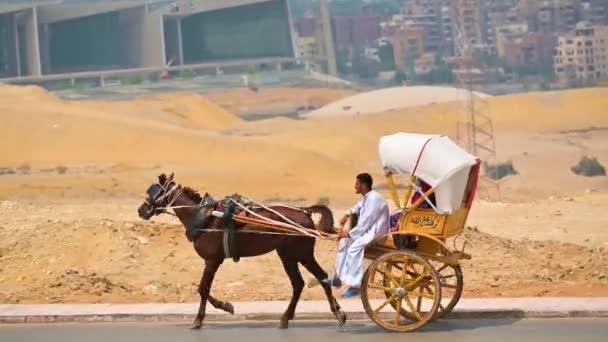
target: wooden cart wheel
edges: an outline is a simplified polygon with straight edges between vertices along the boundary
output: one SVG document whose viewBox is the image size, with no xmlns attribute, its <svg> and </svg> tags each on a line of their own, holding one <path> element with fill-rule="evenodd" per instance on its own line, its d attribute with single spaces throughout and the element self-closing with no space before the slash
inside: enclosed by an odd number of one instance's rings
<svg viewBox="0 0 608 342">
<path fill-rule="evenodd" d="M 413 331 L 423 326 L 431 320 L 438 311 L 441 300 L 441 286 L 437 272 L 429 262 L 413 251 L 395 251 L 381 256 L 368 267 L 363 278 L 361 295 L 363 305 L 369 317 L 378 325 L 388 330 L 403 332 Z"/>
<path fill-rule="evenodd" d="M 432 319 L 438 319 L 443 317 L 454 309 L 461 297 L 463 289 L 463 274 L 460 265 L 453 266 L 440 262 L 431 260 L 430 262 L 432 266 L 434 266 L 439 276 L 441 292 L 441 300 L 438 311 Z M 413 316 L 407 311 L 402 309 L 400 311 L 403 317 L 412 319 Z M 423 289 L 427 293 L 432 293 L 432 286 L 428 286 Z M 386 291 L 385 295 L 387 299 L 391 296 L 390 292 Z M 389 280 L 385 279 L 383 283 L 388 287 Z M 412 277 L 417 277 L 416 273 L 409 271 Z M 398 265 L 391 265 L 391 267 L 401 268 Z M 397 308 L 394 305 L 395 311 Z"/>
<path fill-rule="evenodd" d="M 460 265 L 451 265 L 435 261 L 431 261 L 431 263 L 435 268 L 438 274 L 441 285 L 441 303 L 434 319 L 438 319 L 443 317 L 452 311 L 459 301 L 462 295 L 463 289 L 463 274 Z"/>
</svg>

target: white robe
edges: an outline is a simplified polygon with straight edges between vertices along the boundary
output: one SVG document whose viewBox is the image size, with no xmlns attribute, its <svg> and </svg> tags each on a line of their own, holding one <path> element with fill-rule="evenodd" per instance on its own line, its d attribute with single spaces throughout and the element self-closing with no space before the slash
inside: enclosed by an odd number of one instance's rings
<svg viewBox="0 0 608 342">
<path fill-rule="evenodd" d="M 357 225 L 349 231 L 350 238 L 344 238 L 340 240 L 338 248 L 338 254 L 336 268 L 336 274 L 341 281 L 353 287 L 360 287 L 363 275 L 364 248 L 373 240 L 389 233 L 389 210 L 388 205 L 384 198 L 377 192 L 373 190 L 365 195 L 363 199 L 350 209 L 350 214 L 359 214 Z"/>
</svg>

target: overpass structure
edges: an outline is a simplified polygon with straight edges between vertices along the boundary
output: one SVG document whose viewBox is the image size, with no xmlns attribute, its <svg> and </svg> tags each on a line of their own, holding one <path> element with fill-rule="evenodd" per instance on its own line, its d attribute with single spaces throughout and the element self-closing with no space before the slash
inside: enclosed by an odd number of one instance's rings
<svg viewBox="0 0 608 342">
<path fill-rule="evenodd" d="M 178 70 L 190 68 L 207 68 L 257 63 L 283 63 L 295 61 L 297 54 L 294 42 L 288 0 L 30 0 L 2 0 L 0 4 L 0 79 L 5 82 L 20 82 L 24 83 L 78 77 L 135 73 L 150 73 L 165 70 Z"/>
</svg>

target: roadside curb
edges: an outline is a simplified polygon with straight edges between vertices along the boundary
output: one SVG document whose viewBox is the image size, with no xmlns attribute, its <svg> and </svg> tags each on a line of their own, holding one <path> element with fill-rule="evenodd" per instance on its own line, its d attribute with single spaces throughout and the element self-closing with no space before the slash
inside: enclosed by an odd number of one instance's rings
<svg viewBox="0 0 608 342">
<path fill-rule="evenodd" d="M 164 314 L 111 314 L 105 315 L 40 315 L 18 316 L 0 316 L 0 324 L 31 324 L 54 323 L 150 323 L 156 322 L 179 323 L 192 322 L 196 315 Z M 567 312 L 555 311 L 528 312 L 516 310 L 500 311 L 485 310 L 487 311 L 456 311 L 446 316 L 447 319 L 503 319 L 526 318 L 608 318 L 608 311 L 571 311 Z M 205 318 L 205 322 L 228 322 L 279 321 L 283 314 L 237 314 L 233 315 L 217 314 L 208 314 Z M 297 313 L 294 321 L 331 321 L 336 319 L 332 314 L 310 313 Z M 370 320 L 365 312 L 347 312 L 349 321 Z"/>
<path fill-rule="evenodd" d="M 43 304 L 39 305 L 17 304 L 0 305 L 0 324 L 78 323 L 123 323 L 144 322 L 190 323 L 194 319 L 198 303 L 148 304 Z M 495 298 L 493 299 L 463 299 L 455 310 L 445 317 L 449 319 L 512 319 L 535 318 L 608 318 L 608 298 Z M 237 310 L 236 315 L 231 315 L 208 307 L 205 322 L 262 322 L 279 321 L 287 304 L 286 302 L 244 302 L 234 304 Z M 325 301 L 302 301 L 296 311 L 295 321 L 336 321 Z M 344 301 L 342 308 L 346 313 L 349 321 L 370 320 L 359 300 Z"/>
</svg>

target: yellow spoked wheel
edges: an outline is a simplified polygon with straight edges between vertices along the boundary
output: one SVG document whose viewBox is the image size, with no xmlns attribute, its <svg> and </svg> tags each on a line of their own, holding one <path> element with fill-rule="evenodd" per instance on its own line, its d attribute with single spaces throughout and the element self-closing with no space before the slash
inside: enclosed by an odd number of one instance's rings
<svg viewBox="0 0 608 342">
<path fill-rule="evenodd" d="M 454 309 L 462 295 L 463 289 L 463 274 L 460 265 L 451 265 L 435 261 L 431 261 L 431 263 L 435 268 L 438 274 L 441 287 L 441 301 L 439 308 L 434 318 L 435 320 L 443 317 Z"/>
<path fill-rule="evenodd" d="M 369 317 L 377 324 L 387 330 L 405 332 L 416 330 L 432 320 L 437 312 L 441 301 L 441 294 L 440 281 L 437 273 L 429 262 L 414 252 L 410 251 L 397 251 L 383 255 L 374 261 L 367 269 L 363 278 L 361 294 L 363 305 Z"/>
</svg>

